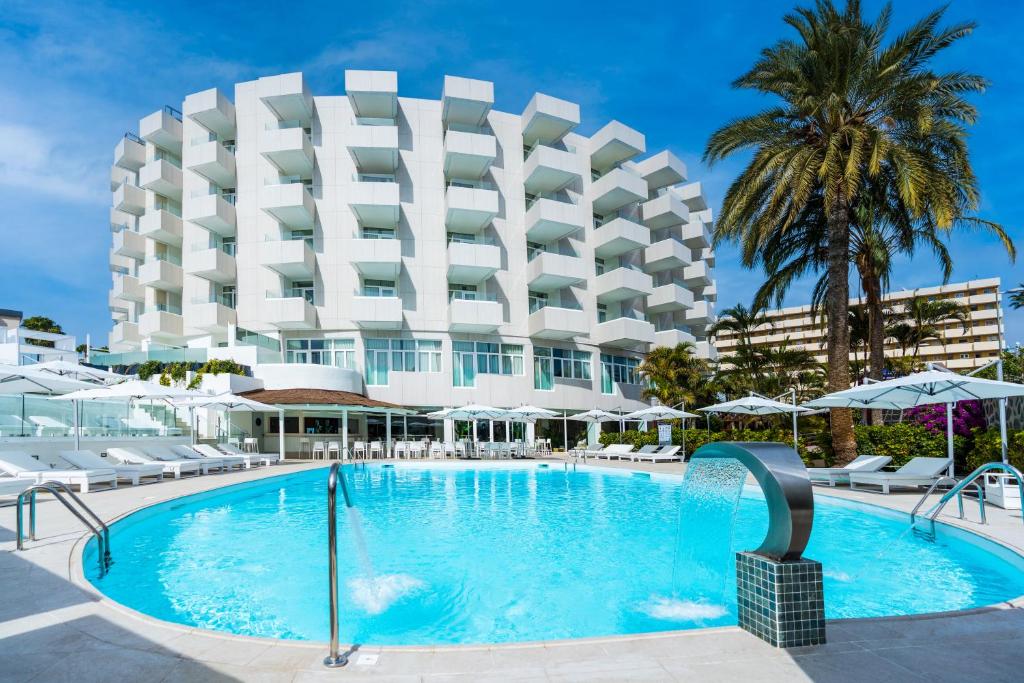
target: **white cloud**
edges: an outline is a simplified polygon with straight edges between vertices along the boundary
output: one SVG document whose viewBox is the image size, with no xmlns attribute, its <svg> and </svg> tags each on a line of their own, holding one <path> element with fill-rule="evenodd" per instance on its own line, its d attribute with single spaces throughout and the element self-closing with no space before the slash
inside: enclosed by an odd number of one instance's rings
<svg viewBox="0 0 1024 683">
<path fill-rule="evenodd" d="M 54 136 L 46 134 L 43 130 L 29 126 L 0 121 L 0 186 L 7 186 L 74 202 L 102 203 L 106 200 L 102 183 L 98 182 L 95 165 L 72 154 L 62 154 L 54 143 Z"/>
</svg>

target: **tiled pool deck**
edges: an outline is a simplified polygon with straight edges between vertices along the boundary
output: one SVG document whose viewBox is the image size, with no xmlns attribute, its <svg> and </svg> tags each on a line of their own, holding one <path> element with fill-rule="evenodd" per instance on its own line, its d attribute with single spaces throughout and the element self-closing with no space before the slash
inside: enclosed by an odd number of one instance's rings
<svg viewBox="0 0 1024 683">
<path fill-rule="evenodd" d="M 917 617 L 832 621 L 828 625 L 828 645 L 779 651 L 735 627 L 625 637 L 482 647 L 406 648 L 362 648 L 353 654 L 350 666 L 330 671 L 322 666 L 326 645 L 232 637 L 151 620 L 108 601 L 82 586 L 79 557 L 83 534 L 70 515 L 49 499 L 39 504 L 39 538 L 26 553 L 15 553 L 15 514 L 13 506 L 0 507 L 0 681 L 147 681 L 393 681 L 872 681 L 1018 681 L 1024 679 L 1024 601 L 966 613 Z M 307 464 L 292 464 L 237 473 L 193 478 L 88 495 L 85 501 L 107 521 L 135 509 L 186 494 L 311 467 Z M 1024 531 L 1019 512 L 1009 513 L 989 506 L 987 527 L 946 515 L 945 519 L 1024 551 Z M 816 491 L 909 511 L 917 495 L 880 495 L 842 489 Z M 642 465 L 600 462 L 602 466 L 682 473 L 683 465 Z"/>
</svg>

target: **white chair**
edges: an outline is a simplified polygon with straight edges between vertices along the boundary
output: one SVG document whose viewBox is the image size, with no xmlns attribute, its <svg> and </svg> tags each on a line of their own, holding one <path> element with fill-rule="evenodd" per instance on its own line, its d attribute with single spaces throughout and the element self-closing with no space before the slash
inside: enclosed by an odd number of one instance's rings
<svg viewBox="0 0 1024 683">
<path fill-rule="evenodd" d="M 383 446 L 381 441 L 374 441 L 370 443 L 369 455 L 370 459 L 378 458 L 383 459 L 384 457 L 384 451 Z"/>
<path fill-rule="evenodd" d="M 279 453 L 247 453 L 243 451 L 235 444 L 228 443 L 224 444 L 220 444 L 216 447 L 225 454 L 242 456 L 245 460 L 247 469 L 251 467 L 253 463 L 261 463 L 269 467 L 274 463 L 280 462 L 281 458 Z"/>
<path fill-rule="evenodd" d="M 307 452 L 311 460 L 313 456 L 312 449 L 312 444 L 309 438 L 301 438 L 300 441 L 300 448 L 299 455 L 300 459 L 305 458 Z"/>
<path fill-rule="evenodd" d="M 243 448 L 246 452 L 255 453 L 259 451 L 258 444 L 258 440 L 254 437 L 246 437 L 243 442 Z"/>
<path fill-rule="evenodd" d="M 336 441 L 330 441 L 327 443 L 326 454 L 327 459 L 338 460 L 342 460 L 342 454 L 340 442 Z"/>
<path fill-rule="evenodd" d="M 866 473 L 879 471 L 891 461 L 891 457 L 887 456 L 867 455 L 859 455 L 844 467 L 820 468 L 806 468 L 812 483 L 827 483 L 832 488 L 838 483 L 849 483 L 849 477 L 852 472 Z"/>
<path fill-rule="evenodd" d="M 949 467 L 951 462 L 948 458 L 916 457 L 911 460 L 894 472 L 866 472 L 862 473 L 854 472 L 849 475 L 851 490 L 855 490 L 858 484 L 880 486 L 882 494 L 889 494 L 891 487 L 915 488 L 932 485 Z"/>
<path fill-rule="evenodd" d="M 161 465 L 165 474 L 172 474 L 175 479 L 180 479 L 183 473 L 192 473 L 196 475 L 208 473 L 208 464 L 204 462 L 186 459 L 172 460 L 162 460 L 134 448 L 120 447 L 107 448 L 107 455 L 122 463 L 133 464 L 151 464 L 156 463 Z"/>
<path fill-rule="evenodd" d="M 366 459 L 367 455 L 367 451 L 365 442 L 361 441 L 355 441 L 353 445 L 353 458 L 359 458 Z"/>
<path fill-rule="evenodd" d="M 2 451 L 0 455 L 0 470 L 18 479 L 36 484 L 48 481 L 57 481 L 72 487 L 77 486 L 83 494 L 89 492 L 91 486 L 98 484 L 107 484 L 112 488 L 117 488 L 117 474 L 112 468 L 94 469 L 67 469 L 57 470 L 23 452 L 17 451 Z"/>
<path fill-rule="evenodd" d="M 399 441 L 395 443 L 394 452 L 394 457 L 396 458 L 409 457 L 409 446 L 408 442 L 403 441 Z"/>
<path fill-rule="evenodd" d="M 408 453 L 410 458 L 422 458 L 424 454 L 424 444 L 421 442 L 412 442 L 408 444 Z"/>
<path fill-rule="evenodd" d="M 313 460 L 323 459 L 327 459 L 325 442 L 321 441 L 317 441 L 313 444 L 312 455 Z"/>
</svg>

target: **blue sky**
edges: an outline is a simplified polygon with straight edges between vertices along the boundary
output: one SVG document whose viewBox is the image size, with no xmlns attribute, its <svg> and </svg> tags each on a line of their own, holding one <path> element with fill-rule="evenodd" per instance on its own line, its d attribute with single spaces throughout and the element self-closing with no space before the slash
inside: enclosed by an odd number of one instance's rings
<svg viewBox="0 0 1024 683">
<path fill-rule="evenodd" d="M 445 73 L 495 81 L 496 108 L 520 112 L 535 90 L 579 102 L 583 120 L 579 131 L 588 135 L 613 117 L 646 133 L 649 152 L 668 147 L 687 162 L 692 180 L 701 180 L 714 208 L 740 165 L 738 159 L 706 170 L 698 161 L 708 135 L 727 120 L 765 105 L 765 100 L 729 87 L 763 48 L 789 32 L 780 19 L 793 3 L 761 0 L 635 4 L 588 2 L 477 2 L 268 3 L 264 9 L 240 13 L 245 3 L 69 3 L 0 1 L 0 245 L 0 306 L 53 317 L 70 332 L 105 343 L 107 330 L 109 166 L 114 145 L 125 130 L 136 130 L 138 118 L 196 91 L 278 73 L 302 70 L 315 94 L 342 94 L 345 68 L 399 70 L 400 95 L 438 98 Z M 1024 4 L 952 0 L 947 18 L 979 22 L 977 33 L 944 55 L 941 67 L 979 72 L 993 83 L 977 101 L 981 116 L 970 146 L 983 193 L 982 216 L 1003 223 L 1024 252 L 1024 209 L 1019 201 L 1021 144 L 1014 142 L 1024 108 L 1024 53 L 1019 48 Z M 1024 280 L 1024 268 L 1010 263 L 999 245 L 987 236 L 962 232 L 951 240 L 956 261 L 955 280 L 1000 275 L 1006 289 Z M 718 249 L 717 274 L 720 308 L 747 301 L 762 275 L 739 267 L 732 247 Z M 934 285 L 939 276 L 933 261 L 926 256 L 896 266 L 893 289 Z M 896 3 L 896 27 L 901 27 L 938 3 L 904 0 Z M 1007 312 L 1008 341 L 1024 341 L 1024 313 Z M 792 289 L 787 304 L 807 303 L 810 283 Z M 882 3 L 865 2 L 873 13 Z"/>
</svg>

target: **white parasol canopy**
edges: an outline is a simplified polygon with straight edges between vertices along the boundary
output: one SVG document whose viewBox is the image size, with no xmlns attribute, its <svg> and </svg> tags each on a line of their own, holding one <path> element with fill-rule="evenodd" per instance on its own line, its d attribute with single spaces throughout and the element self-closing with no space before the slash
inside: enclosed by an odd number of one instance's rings
<svg viewBox="0 0 1024 683">
<path fill-rule="evenodd" d="M 569 419 L 591 423 L 597 423 L 613 421 L 620 421 L 620 416 L 610 412 L 598 409 L 592 409 L 587 411 L 568 416 Z"/>
<path fill-rule="evenodd" d="M 0 394 L 21 394 L 32 393 L 55 394 L 73 392 L 82 389 L 93 388 L 95 385 L 84 382 L 68 377 L 64 377 L 39 371 L 33 366 L 0 365 Z"/>
<path fill-rule="evenodd" d="M 793 392 L 794 403 L 785 403 L 754 394 L 742 398 L 697 409 L 703 412 L 708 412 L 754 415 L 762 415 L 786 413 L 792 414 L 793 418 L 792 428 L 794 449 L 798 449 L 798 431 L 796 418 L 798 413 L 813 412 L 807 408 L 795 405 L 795 392 Z"/>
<path fill-rule="evenodd" d="M 621 419 L 635 421 L 664 420 L 690 418 L 695 418 L 700 416 L 663 405 L 655 405 L 636 411 L 624 415 Z"/>
<path fill-rule="evenodd" d="M 550 410 L 528 405 L 524 405 L 516 408 L 508 409 L 505 413 L 504 417 L 509 420 L 532 423 L 542 419 L 550 419 L 562 416 L 560 414 Z"/>
<path fill-rule="evenodd" d="M 113 384 L 132 379 L 128 376 L 105 370 L 63 360 L 44 361 L 30 367 L 35 370 L 95 384 Z"/>
</svg>

